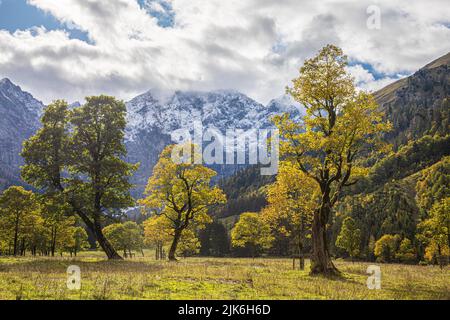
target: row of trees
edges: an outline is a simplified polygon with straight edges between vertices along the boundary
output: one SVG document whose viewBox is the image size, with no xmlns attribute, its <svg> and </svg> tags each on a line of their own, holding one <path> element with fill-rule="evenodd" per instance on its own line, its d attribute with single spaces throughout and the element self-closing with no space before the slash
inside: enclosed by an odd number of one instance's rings
<svg viewBox="0 0 450 320">
<path fill-rule="evenodd" d="M 250 212 L 242 214 L 231 232 L 231 244 L 235 249 L 234 253 L 255 256 L 268 251 L 275 246 L 282 250 L 291 254 L 298 254 L 303 268 L 305 254 L 309 252 L 311 247 L 311 224 L 314 208 L 319 192 L 316 185 L 304 173 L 289 162 L 284 162 L 281 166 L 275 182 L 267 187 L 267 200 L 269 204 L 260 214 Z M 2 254 L 24 254 L 27 249 L 33 254 L 53 255 L 57 252 L 69 251 L 72 255 L 87 246 L 86 233 L 83 228 L 75 226 L 75 219 L 68 205 L 60 199 L 35 194 L 20 187 L 12 187 L 3 193 L 0 199 L 1 208 Z M 425 256 L 429 261 L 444 263 L 448 254 L 449 197 L 445 198 L 448 192 L 446 189 L 449 158 L 444 158 L 442 162 L 426 170 L 417 183 L 419 200 L 423 207 L 432 209 L 417 227 L 421 231 L 415 238 L 426 246 Z M 165 247 L 172 242 L 175 236 L 174 227 L 174 219 L 161 211 L 145 221 L 142 226 L 130 221 L 108 225 L 102 231 L 115 250 L 122 251 L 124 257 L 132 257 L 135 251 L 143 252 L 144 246 L 154 247 L 157 260 L 165 258 Z M 213 239 L 211 232 L 202 234 L 212 220 L 205 210 L 200 210 L 201 216 L 194 215 L 195 219 L 192 224 L 183 230 L 177 244 L 176 254 L 184 256 L 200 253 L 201 245 L 216 250 L 216 256 L 228 253 L 228 239 L 225 228 L 219 223 L 212 224 L 222 237 L 215 237 L 222 243 L 218 245 L 209 244 Z M 369 245 L 371 254 L 382 262 L 396 261 L 410 263 L 417 260 L 418 252 L 411 240 L 405 237 L 387 234 L 376 240 L 371 237 Z M 335 245 L 353 259 L 361 257 L 361 231 L 354 219 L 348 216 L 343 220 Z M 213 190 L 220 192 L 206 184 L 200 189 L 192 185 L 192 189 L 198 192 L 202 189 L 204 203 L 213 204 L 215 198 Z M 168 153 L 163 153 L 162 161 L 171 163 L 170 169 L 179 168 L 180 164 L 174 164 Z M 178 179 L 193 174 L 185 168 L 184 175 L 179 175 Z M 154 187 L 158 185 L 151 178 L 152 184 L 148 184 Z M 198 202 L 199 194 L 192 194 Z M 203 251 L 208 255 L 215 252 Z M 437 198 L 442 200 L 432 202 Z M 188 191 L 185 196 L 189 199 Z"/>
<path fill-rule="evenodd" d="M 146 240 L 155 245 L 157 258 L 165 257 L 164 244 L 170 242 L 168 258 L 174 261 L 181 247 L 186 254 L 199 251 L 199 234 L 212 219 L 209 214 L 214 207 L 227 201 L 224 192 L 210 183 L 216 172 L 194 161 L 199 156 L 194 145 L 167 146 L 161 154 L 146 188 L 146 197 L 139 202 L 150 219 L 144 223 L 145 240 L 133 238 L 143 231 L 131 224 L 104 226 L 122 215 L 121 209 L 132 206 L 134 202 L 129 192 L 130 187 L 129 178 L 138 167 L 123 161 L 126 151 L 123 141 L 125 125 L 125 105 L 112 96 L 86 97 L 86 104 L 70 109 L 65 101 L 56 101 L 47 107 L 42 118 L 42 128 L 24 144 L 22 155 L 26 161 L 21 173 L 24 180 L 39 190 L 44 199 L 58 199 L 80 218 L 110 259 L 121 259 L 117 249 L 129 255 L 132 249 L 141 247 Z M 260 214 L 250 213 L 243 214 L 231 233 L 232 244 L 236 247 L 250 246 L 252 254 L 275 245 L 287 248 L 296 248 L 292 252 L 303 258 L 306 252 L 311 252 L 311 274 L 334 274 L 338 273 L 331 259 L 330 238 L 335 222 L 333 213 L 342 199 L 345 188 L 352 186 L 369 173 L 366 158 L 374 161 L 390 150 L 390 146 L 382 141 L 383 134 L 391 129 L 391 125 L 383 120 L 383 116 L 371 94 L 356 90 L 354 82 L 347 72 L 348 61 L 342 50 L 332 45 L 327 45 L 313 58 L 306 61 L 287 92 L 307 109 L 302 122 L 293 121 L 288 114 L 276 116 L 273 120 L 280 132 L 280 171 L 275 182 L 268 187 L 267 205 Z M 346 219 L 335 244 L 355 257 L 357 250 L 356 241 L 347 234 L 357 235 L 356 224 Z M 423 228 L 436 234 L 435 221 L 441 221 L 441 215 L 431 215 L 423 219 Z M 434 239 L 426 245 L 442 248 L 442 241 Z M 443 209 L 435 208 L 435 212 L 445 211 L 447 207 Z"/>
<path fill-rule="evenodd" d="M 60 199 L 36 194 L 19 186 L 13 186 L 4 191 L 0 197 L 0 255 L 24 255 L 28 252 L 33 255 L 54 256 L 65 252 L 75 256 L 81 251 L 90 248 L 87 232 L 71 210 L 69 206 Z M 122 252 L 124 257 L 133 257 L 137 251 L 144 255 L 143 250 L 146 247 L 156 248 L 156 255 L 157 259 L 165 258 L 165 246 L 171 242 L 173 234 L 169 221 L 162 216 L 156 216 L 148 219 L 141 225 L 131 221 L 127 221 L 123 223 L 112 223 L 103 228 L 102 232 L 107 240 L 116 251 Z M 186 229 L 183 233 L 178 243 L 176 253 L 184 257 L 199 253 L 200 241 L 194 229 Z"/>
<path fill-rule="evenodd" d="M 368 249 L 368 255 L 363 255 L 361 248 L 361 231 L 358 225 L 352 217 L 348 216 L 344 219 L 335 243 L 337 250 L 335 256 L 349 257 L 353 260 L 357 259 L 376 260 L 382 262 L 416 263 L 424 259 L 430 263 L 442 266 L 448 264 L 450 255 L 449 247 L 450 205 L 450 197 L 436 203 L 432 207 L 428 217 L 418 224 L 418 232 L 413 240 L 398 234 L 383 234 L 377 241 L 373 237 L 369 240 Z M 282 210 L 275 214 L 269 211 L 273 208 L 269 206 L 260 213 L 242 213 L 231 233 L 231 244 L 235 247 L 246 249 L 245 255 L 252 256 L 268 253 L 276 246 L 284 246 L 282 250 L 300 258 L 300 268 L 304 269 L 304 258 L 310 250 L 310 225 L 296 230 L 289 229 L 295 226 L 302 226 L 302 224 L 287 223 L 284 227 L 282 223 L 288 221 Z M 424 254 L 420 255 L 417 245 L 422 245 L 425 249 Z"/>
<path fill-rule="evenodd" d="M 72 255 L 76 256 L 79 251 L 84 249 L 89 246 L 87 233 L 84 228 L 77 225 L 76 220 L 70 212 L 69 208 L 58 198 L 47 198 L 35 195 L 32 191 L 27 191 L 21 187 L 13 186 L 3 192 L 0 198 L 0 254 L 7 255 L 25 255 L 27 250 L 33 255 L 40 255 L 53 256 L 57 253 L 68 252 Z"/>
</svg>

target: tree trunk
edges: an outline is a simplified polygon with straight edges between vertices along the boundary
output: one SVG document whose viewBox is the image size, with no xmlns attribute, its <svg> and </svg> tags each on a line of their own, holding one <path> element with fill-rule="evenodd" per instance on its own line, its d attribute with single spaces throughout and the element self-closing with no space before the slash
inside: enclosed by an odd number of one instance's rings
<svg viewBox="0 0 450 320">
<path fill-rule="evenodd" d="M 175 230 L 175 234 L 169 251 L 169 257 L 168 255 L 169 261 L 175 261 L 177 260 L 175 256 L 176 251 L 179 241 L 181 237 L 182 230 Z"/>
<path fill-rule="evenodd" d="M 442 245 L 438 244 L 438 263 L 441 270 L 443 269 L 443 258 L 441 246 Z"/>
<path fill-rule="evenodd" d="M 23 256 L 25 256 L 26 252 L 25 239 L 23 238 L 22 237 L 21 242 L 20 255 Z"/>
<path fill-rule="evenodd" d="M 51 256 L 54 257 L 56 248 L 56 227 L 53 227 L 52 230 L 51 239 L 52 237 L 51 242 Z"/>
<path fill-rule="evenodd" d="M 160 244 L 160 248 L 159 251 L 160 255 L 159 256 L 159 260 L 164 260 L 165 258 L 165 253 L 164 249 L 163 244 Z"/>
<path fill-rule="evenodd" d="M 18 235 L 19 223 L 19 219 L 17 218 L 15 222 L 14 238 L 13 251 L 13 255 L 16 256 L 18 252 L 17 253 L 18 241 Z"/>
<path fill-rule="evenodd" d="M 299 268 L 300 270 L 304 270 L 305 266 L 305 261 L 304 256 L 302 253 L 300 256 L 300 263 Z"/>
<path fill-rule="evenodd" d="M 93 231 L 99 244 L 110 260 L 114 259 L 119 260 L 123 260 L 123 259 L 116 251 L 112 246 L 110 243 L 103 234 L 100 223 L 96 220 L 93 225 L 94 229 Z"/>
<path fill-rule="evenodd" d="M 124 260 L 116 251 L 105 237 L 102 232 L 101 225 L 98 219 L 94 218 L 94 222 L 79 208 L 73 200 L 69 200 L 69 204 L 71 205 L 74 210 L 83 221 L 87 227 L 89 231 L 93 234 L 103 250 L 107 256 L 111 261 L 111 259 Z M 60 189 L 63 190 L 65 189 Z"/>
<path fill-rule="evenodd" d="M 300 270 L 304 270 L 305 264 L 303 243 L 303 232 L 301 232 L 299 236 L 298 246 L 299 264 L 299 268 Z M 303 229 L 303 226 L 302 227 Z"/>
<path fill-rule="evenodd" d="M 339 272 L 332 262 L 328 250 L 328 245 L 326 237 L 326 224 L 331 210 L 328 205 L 323 205 L 321 208 L 315 211 L 314 216 L 312 227 L 312 245 L 311 268 L 311 274 L 313 275 L 317 274 L 328 275 L 337 275 Z"/>
</svg>

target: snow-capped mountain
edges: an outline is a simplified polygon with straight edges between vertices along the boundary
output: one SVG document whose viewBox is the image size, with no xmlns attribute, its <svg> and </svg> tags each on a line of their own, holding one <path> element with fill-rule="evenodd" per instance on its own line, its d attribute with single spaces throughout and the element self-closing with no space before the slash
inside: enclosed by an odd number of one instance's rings
<svg viewBox="0 0 450 320">
<path fill-rule="evenodd" d="M 170 135 L 173 130 L 183 128 L 192 130 L 194 120 L 202 122 L 204 128 L 214 127 L 224 134 L 227 129 L 243 129 L 243 130 L 273 127 L 270 118 L 276 114 L 287 111 L 296 117 L 301 117 L 303 110 L 291 100 L 285 96 L 272 100 L 266 107 L 243 94 L 236 91 L 223 90 L 209 92 L 177 91 L 171 94 L 160 94 L 150 91 L 138 96 L 127 102 L 127 115 L 126 142 L 128 153 L 127 160 L 133 163 L 141 163 L 138 171 L 133 177 L 132 182 L 136 184 L 134 195 L 140 197 L 160 153 L 166 145 L 171 143 Z M 22 148 L 22 142 L 36 132 L 40 125 L 39 119 L 44 107 L 42 103 L 13 83 L 8 79 L 2 79 L 0 85 L 0 190 L 9 184 L 20 184 L 20 167 L 23 163 L 20 153 Z M 214 167 L 219 171 L 219 175 L 226 175 L 235 172 L 238 167 L 230 165 Z M 79 106 L 80 102 L 74 102 L 71 107 Z"/>
<path fill-rule="evenodd" d="M 176 129 L 183 128 L 192 129 L 193 119 L 201 120 L 205 127 L 213 126 L 221 130 L 233 128 L 246 129 L 271 127 L 270 117 L 281 112 L 288 112 L 298 116 L 303 112 L 287 95 L 271 101 L 267 107 L 236 91 L 222 90 L 221 91 L 201 92 L 189 91 L 185 92 L 177 91 L 169 97 L 159 97 L 150 91 L 136 97 L 127 103 L 128 117 L 127 139 L 133 140 L 139 131 L 150 128 L 159 128 L 161 133 L 168 134 Z"/>
<path fill-rule="evenodd" d="M 305 112 L 287 96 L 272 100 L 266 107 L 243 94 L 236 91 L 223 90 L 209 92 L 177 91 L 170 95 L 159 95 L 149 91 L 136 97 L 127 103 L 127 116 L 128 124 L 126 134 L 126 143 L 128 151 L 128 161 L 133 162 L 140 162 L 140 167 L 133 180 L 138 190 L 142 191 L 162 149 L 171 142 L 170 133 L 177 129 L 187 129 L 192 131 L 194 120 L 201 121 L 204 128 L 213 127 L 217 129 L 223 134 L 229 129 L 241 129 L 245 130 L 274 127 L 269 118 L 283 112 L 288 112 L 298 119 Z M 220 167 L 215 165 L 214 169 L 218 170 L 220 175 L 226 175 L 236 170 L 233 166 L 228 165 Z"/>
<path fill-rule="evenodd" d="M 34 133 L 39 127 L 39 118 L 43 109 L 43 104 L 28 93 L 23 91 L 20 87 L 14 84 L 9 79 L 5 78 L 0 81 L 0 178 L 0 188 L 6 184 L 13 182 L 18 184 L 20 175 L 19 168 L 23 161 L 19 154 L 22 148 L 22 142 Z"/>
</svg>

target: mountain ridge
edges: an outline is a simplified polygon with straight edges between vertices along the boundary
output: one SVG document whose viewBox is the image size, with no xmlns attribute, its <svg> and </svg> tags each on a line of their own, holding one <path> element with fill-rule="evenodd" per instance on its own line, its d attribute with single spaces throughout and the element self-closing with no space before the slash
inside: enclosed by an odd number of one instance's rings
<svg viewBox="0 0 450 320">
<path fill-rule="evenodd" d="M 170 134 L 174 129 L 185 128 L 192 130 L 192 119 L 201 120 L 205 128 L 213 126 L 225 134 L 225 129 L 234 129 L 267 128 L 272 126 L 270 119 L 273 115 L 288 111 L 299 120 L 305 112 L 304 108 L 285 95 L 271 100 L 266 106 L 235 90 L 193 91 L 175 91 L 169 94 L 159 94 L 154 90 L 148 90 L 127 102 L 127 122 L 125 141 L 128 152 L 127 160 L 134 163 L 141 163 L 140 169 L 132 179 L 137 186 L 135 196 L 140 196 L 162 149 L 171 142 Z M 375 92 L 374 96 L 387 117 L 394 124 L 394 131 L 385 137 L 394 143 L 395 149 L 411 140 L 419 138 L 425 134 L 444 133 L 449 131 L 450 53 L 447 54 L 429 63 L 410 76 L 395 82 Z M 8 181 L 20 181 L 19 168 L 23 161 L 19 156 L 22 141 L 32 135 L 40 127 L 39 118 L 44 107 L 43 103 L 16 85 L 8 77 L 0 80 L 0 110 L 3 116 L 0 121 L 0 187 L 8 185 Z M 215 167 L 222 177 L 233 173 L 238 169 L 222 167 Z"/>
</svg>

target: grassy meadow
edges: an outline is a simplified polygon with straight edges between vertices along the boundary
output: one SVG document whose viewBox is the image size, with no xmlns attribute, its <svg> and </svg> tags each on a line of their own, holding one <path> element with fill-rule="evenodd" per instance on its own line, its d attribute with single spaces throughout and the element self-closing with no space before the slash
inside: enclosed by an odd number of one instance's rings
<svg viewBox="0 0 450 320">
<path fill-rule="evenodd" d="M 336 261 L 336 265 L 343 273 L 342 278 L 336 279 L 309 276 L 307 271 L 292 270 L 292 259 L 258 258 L 192 258 L 182 259 L 178 262 L 156 261 L 150 251 L 143 257 L 137 257 L 123 261 L 107 261 L 101 252 L 84 252 L 78 258 L 62 257 L 49 258 L 37 257 L 0 257 L 0 299 L 450 299 L 450 266 L 444 269 L 434 266 L 425 266 L 390 264 L 380 264 L 382 275 L 380 290 L 369 290 L 366 285 L 367 277 L 366 270 L 369 263 Z M 78 265 L 81 269 L 81 290 L 69 290 L 66 285 L 67 277 L 66 270 L 69 265 Z"/>
</svg>

